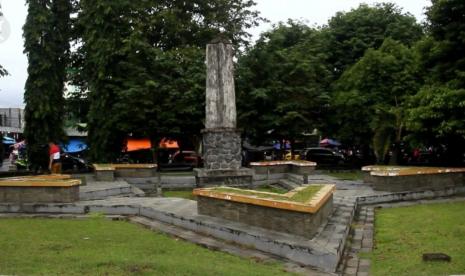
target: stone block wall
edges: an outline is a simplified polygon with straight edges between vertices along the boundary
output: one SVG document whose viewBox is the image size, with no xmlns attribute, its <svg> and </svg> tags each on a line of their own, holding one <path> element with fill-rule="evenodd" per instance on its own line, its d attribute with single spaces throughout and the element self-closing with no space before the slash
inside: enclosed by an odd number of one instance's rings
<svg viewBox="0 0 465 276">
<path fill-rule="evenodd" d="M 196 180 L 196 187 L 207 187 L 224 185 L 229 186 L 234 186 L 251 187 L 253 180 L 253 173 L 251 169 L 243 168 L 233 170 L 212 170 L 198 169 L 194 169 Z"/>
<path fill-rule="evenodd" d="M 221 128 L 215 129 L 205 129 L 203 132 L 203 148 L 204 168 L 207 170 L 236 170 L 241 168 L 241 162 L 242 158 L 241 153 L 241 142 L 240 131 L 235 129 Z"/>
<path fill-rule="evenodd" d="M 114 172 L 115 176 L 118 177 L 151 177 L 156 175 L 156 168 L 116 168 Z"/>
<path fill-rule="evenodd" d="M 302 236 L 309 239 L 313 237 L 321 225 L 332 212 L 333 208 L 333 203 L 332 196 L 326 201 L 316 213 L 310 213 L 274 208 L 260 206 L 251 204 L 200 196 L 198 196 L 198 212 L 199 214 L 217 217 L 259 227 L 285 233 Z"/>
<path fill-rule="evenodd" d="M 4 186 L 0 187 L 0 202 L 9 203 L 67 203 L 74 202 L 79 200 L 79 187 L 77 184 L 76 186 L 66 187 L 18 187 Z"/>
<path fill-rule="evenodd" d="M 437 190 L 452 187 L 456 187 L 465 186 L 465 173 L 439 173 L 437 174 L 425 174 L 411 175 L 389 176 L 382 176 L 370 175 L 368 181 L 374 190 L 394 192 L 411 191 Z"/>
<path fill-rule="evenodd" d="M 259 175 L 262 174 L 276 174 L 291 173 L 301 175 L 311 174 L 315 171 L 316 163 L 307 161 L 264 161 L 262 162 L 254 162 L 250 163 L 251 168 L 253 168 L 254 172 Z"/>
</svg>

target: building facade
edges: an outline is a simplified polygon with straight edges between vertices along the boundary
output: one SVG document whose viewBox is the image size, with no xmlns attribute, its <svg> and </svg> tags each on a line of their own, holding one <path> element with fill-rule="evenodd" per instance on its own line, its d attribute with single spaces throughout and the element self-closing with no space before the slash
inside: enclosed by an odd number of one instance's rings
<svg viewBox="0 0 465 276">
<path fill-rule="evenodd" d="M 23 133 L 24 125 L 24 110 L 20 108 L 0 108 L 0 132 L 3 134 L 13 138 L 17 138 Z"/>
</svg>

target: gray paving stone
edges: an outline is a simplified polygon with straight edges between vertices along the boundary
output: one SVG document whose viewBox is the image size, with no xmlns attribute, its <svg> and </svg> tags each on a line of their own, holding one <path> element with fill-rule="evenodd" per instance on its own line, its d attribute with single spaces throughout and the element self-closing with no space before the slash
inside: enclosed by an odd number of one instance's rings
<svg viewBox="0 0 465 276">
<path fill-rule="evenodd" d="M 345 275 L 347 276 L 356 275 L 357 271 L 357 268 L 355 267 L 347 267 L 346 269 L 345 267 L 344 274 Z"/>
<path fill-rule="evenodd" d="M 372 248 L 373 246 L 372 240 L 370 239 L 363 239 L 362 242 L 362 247 L 365 248 Z"/>
<path fill-rule="evenodd" d="M 371 263 L 372 262 L 368 259 L 362 259 L 359 261 L 359 265 L 362 267 L 370 267 Z"/>
<path fill-rule="evenodd" d="M 347 267 L 355 267 L 357 268 L 359 264 L 359 262 L 357 258 L 354 258 L 347 261 Z"/>
<path fill-rule="evenodd" d="M 362 248 L 362 244 L 361 240 L 356 240 L 358 241 L 353 241 L 351 245 L 351 248 L 357 250 L 361 249 Z"/>
</svg>

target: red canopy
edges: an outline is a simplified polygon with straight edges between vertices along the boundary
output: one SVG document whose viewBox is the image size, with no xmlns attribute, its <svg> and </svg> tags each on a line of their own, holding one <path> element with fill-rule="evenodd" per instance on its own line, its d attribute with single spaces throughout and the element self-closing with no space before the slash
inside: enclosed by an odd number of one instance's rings
<svg viewBox="0 0 465 276">
<path fill-rule="evenodd" d="M 150 149 L 151 147 L 151 143 L 150 139 L 146 138 L 139 138 L 141 139 L 133 138 L 128 138 L 127 141 L 126 148 L 127 152 L 135 151 L 139 150 Z M 179 148 L 177 141 L 164 138 L 160 141 L 159 146 L 161 148 L 170 149 L 174 149 Z"/>
</svg>

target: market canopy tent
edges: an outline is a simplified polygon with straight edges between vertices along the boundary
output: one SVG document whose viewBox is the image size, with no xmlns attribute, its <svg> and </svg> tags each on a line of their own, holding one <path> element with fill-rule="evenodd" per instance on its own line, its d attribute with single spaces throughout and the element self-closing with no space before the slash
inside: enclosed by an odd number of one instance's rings
<svg viewBox="0 0 465 276">
<path fill-rule="evenodd" d="M 134 151 L 151 149 L 151 143 L 150 139 L 146 138 L 136 139 L 138 138 L 129 138 L 127 139 L 126 150 L 127 152 L 131 152 Z M 159 146 L 160 148 L 169 149 L 175 149 L 179 148 L 177 141 L 164 138 L 160 141 Z"/>
<path fill-rule="evenodd" d="M 324 139 L 319 142 L 320 146 L 324 147 L 325 146 L 340 146 L 341 144 L 341 143 L 335 140 L 327 138 Z"/>
<path fill-rule="evenodd" d="M 86 143 L 83 140 L 79 139 L 71 139 L 65 144 L 63 144 L 61 145 L 63 152 L 68 153 L 75 153 L 80 152 L 87 149 L 88 147 Z"/>
<path fill-rule="evenodd" d="M 2 140 L 2 143 L 5 145 L 12 145 L 16 143 L 15 139 L 13 138 L 9 138 L 11 137 L 4 136 Z"/>
</svg>

